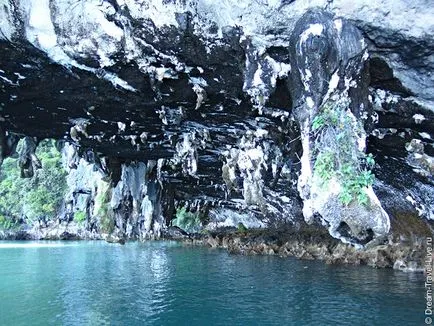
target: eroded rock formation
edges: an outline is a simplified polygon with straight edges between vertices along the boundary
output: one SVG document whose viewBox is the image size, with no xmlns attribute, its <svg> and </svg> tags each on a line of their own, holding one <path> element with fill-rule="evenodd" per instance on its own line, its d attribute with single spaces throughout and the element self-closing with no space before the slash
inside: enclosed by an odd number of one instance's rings
<svg viewBox="0 0 434 326">
<path fill-rule="evenodd" d="M 25 1 L 1 1 L 0 16 L 0 160 L 13 153 L 17 136 L 26 136 L 29 152 L 22 154 L 24 176 L 31 176 L 36 160 L 30 143 L 45 138 L 54 138 L 68 142 L 64 150 L 68 160 L 70 189 L 65 216 L 78 210 L 86 212 L 88 227 L 120 236 L 142 238 L 159 235 L 174 217 L 176 208 L 206 212 L 209 225 L 277 226 L 302 220 L 322 223 L 334 237 L 357 244 L 383 240 L 390 232 L 398 237 L 432 232 L 434 198 L 433 173 L 434 61 L 434 6 L 428 1 L 385 0 L 373 3 L 361 0 L 350 3 L 342 0 L 290 1 L 163 1 L 29 0 Z M 331 148 L 325 136 L 321 138 L 313 124 L 327 109 L 342 114 L 347 140 L 355 174 L 365 171 L 366 152 L 372 153 L 376 163 L 372 168 L 377 181 L 368 181 L 348 196 L 340 191 L 347 186 L 339 173 L 326 178 L 326 184 L 316 177 L 315 169 L 321 149 Z M 408 216 L 417 216 L 422 225 L 414 226 Z"/>
</svg>

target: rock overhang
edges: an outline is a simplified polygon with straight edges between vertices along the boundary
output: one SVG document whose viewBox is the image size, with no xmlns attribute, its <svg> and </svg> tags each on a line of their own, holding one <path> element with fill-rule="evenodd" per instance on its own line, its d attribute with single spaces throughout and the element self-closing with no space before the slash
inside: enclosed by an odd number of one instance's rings
<svg viewBox="0 0 434 326">
<path fill-rule="evenodd" d="M 246 134 L 267 131 L 266 137 L 260 136 L 267 162 L 252 170 L 236 168 L 236 191 L 231 194 L 237 200 L 245 197 L 245 192 L 260 189 L 268 200 L 268 214 L 279 215 L 291 208 L 285 198 L 290 197 L 299 202 L 294 185 L 299 168 L 298 159 L 301 155 L 298 126 L 292 120 L 292 100 L 296 109 L 301 96 L 285 90 L 294 89 L 295 63 L 288 51 L 296 24 L 308 8 L 301 2 L 271 2 L 264 4 L 248 1 L 238 2 L 232 9 L 221 4 L 205 1 L 167 2 L 153 1 L 148 4 L 118 1 L 103 2 L 99 7 L 95 1 L 88 1 L 71 9 L 69 20 L 64 17 L 69 1 L 40 2 L 10 3 L 8 22 L 2 29 L 1 72 L 2 92 L 0 96 L 2 107 L 0 124 L 8 139 L 15 133 L 39 138 L 63 138 L 78 145 L 82 156 L 89 158 L 107 158 L 110 162 L 96 162 L 108 174 L 113 168 L 121 179 L 120 165 L 130 162 L 166 159 L 165 178 L 180 185 L 181 198 L 224 199 L 228 194 L 221 170 L 228 158 L 222 155 L 232 148 L 246 153 L 241 140 Z M 330 5 L 319 0 L 317 6 L 328 8 L 328 24 L 339 32 L 348 27 L 357 31 L 347 20 L 354 22 L 368 38 L 358 44 L 382 60 L 409 93 L 397 92 L 409 104 L 407 110 L 413 115 L 423 111 L 426 117 L 419 131 L 431 133 L 432 123 L 430 97 L 415 91 L 417 85 L 429 85 L 429 78 L 416 78 L 411 86 L 395 66 L 407 64 L 406 68 L 420 74 L 419 67 L 412 67 L 410 60 L 393 61 L 393 53 L 402 50 L 370 40 L 370 36 L 388 31 L 369 19 L 363 20 L 339 2 Z M 362 96 L 350 95 L 355 103 L 370 106 L 367 95 L 376 96 L 367 88 L 369 80 L 357 80 L 356 84 L 365 87 Z M 25 8 L 36 15 L 41 10 L 50 12 L 51 29 L 30 14 L 30 18 L 22 15 Z M 396 91 L 387 81 L 377 79 L 373 87 Z M 333 35 L 334 51 L 351 43 L 339 39 L 339 35 Z M 433 46 L 428 36 L 420 46 L 421 57 Z M 410 29 L 396 42 L 403 44 L 416 32 Z M 314 105 L 325 95 L 322 87 L 314 93 Z M 411 96 L 419 103 L 426 104 L 425 108 L 412 103 Z M 380 98 L 380 106 L 391 104 Z M 311 34 L 320 33 L 318 25 Z M 254 205 L 253 210 L 260 211 L 260 205 Z M 83 14 L 87 16 L 83 21 L 77 17 Z M 90 7 L 96 10 L 95 14 L 89 12 Z M 393 23 L 385 24 L 393 30 Z M 386 55 L 380 52 L 387 47 Z"/>
</svg>

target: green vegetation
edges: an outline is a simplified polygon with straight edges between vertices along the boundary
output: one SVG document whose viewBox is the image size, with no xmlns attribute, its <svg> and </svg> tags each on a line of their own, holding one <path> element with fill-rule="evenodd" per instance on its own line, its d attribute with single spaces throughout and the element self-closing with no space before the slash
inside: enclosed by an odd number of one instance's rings
<svg viewBox="0 0 434 326">
<path fill-rule="evenodd" d="M 81 223 L 85 221 L 86 219 L 86 213 L 82 211 L 76 211 L 74 214 L 74 221 L 78 223 Z"/>
<path fill-rule="evenodd" d="M 114 230 L 115 227 L 114 222 L 114 213 L 110 205 L 111 195 L 110 184 L 103 181 L 98 182 L 98 189 L 97 193 L 95 197 L 95 206 L 96 214 L 99 218 L 101 231 L 102 233 L 111 234 Z"/>
<path fill-rule="evenodd" d="M 21 218 L 31 222 L 39 218 L 49 219 L 54 218 L 62 202 L 66 188 L 66 173 L 62 165 L 60 152 L 56 148 L 53 140 L 43 140 L 38 147 L 36 153 L 42 164 L 42 169 L 36 170 L 33 178 L 29 179 L 24 179 L 20 177 L 20 170 L 18 166 L 18 160 L 14 158 L 9 158 L 5 159 L 2 165 L 0 175 L 0 214 L 7 220 L 14 221 Z"/>
<path fill-rule="evenodd" d="M 237 227 L 237 231 L 240 233 L 247 233 L 248 230 L 246 226 L 244 226 L 244 224 L 240 222 L 241 223 L 238 223 Z"/>
<path fill-rule="evenodd" d="M 176 218 L 173 222 L 173 225 L 179 227 L 187 232 L 198 232 L 202 224 L 201 219 L 201 214 L 198 212 L 194 213 L 190 212 L 187 211 L 185 207 L 181 207 L 183 208 L 178 208 L 176 212 Z"/>
<path fill-rule="evenodd" d="M 341 99 L 334 102 L 330 101 L 325 104 L 320 112 L 313 120 L 312 125 L 315 141 L 313 150 L 315 158 L 314 171 L 314 175 L 320 182 L 321 186 L 327 186 L 333 177 L 340 183 L 341 187 L 339 198 L 344 205 L 349 205 L 353 200 L 357 200 L 361 204 L 367 205 L 369 200 L 366 194 L 365 189 L 373 184 L 374 180 L 374 176 L 371 170 L 375 164 L 372 154 L 366 155 L 362 149 L 358 148 L 358 141 L 361 137 L 364 129 L 358 120 L 357 122 L 349 110 L 347 101 Z"/>
<path fill-rule="evenodd" d="M 1 215 L 0 215 L 0 229 L 8 230 L 13 229 L 19 228 L 19 223 L 15 220 L 7 219 L 5 216 Z"/>
</svg>

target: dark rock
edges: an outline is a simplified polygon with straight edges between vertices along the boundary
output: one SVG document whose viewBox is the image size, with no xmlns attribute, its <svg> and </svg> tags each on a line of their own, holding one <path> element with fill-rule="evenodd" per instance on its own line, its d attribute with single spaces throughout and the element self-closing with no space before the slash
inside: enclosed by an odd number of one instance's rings
<svg viewBox="0 0 434 326">
<path fill-rule="evenodd" d="M 301 259 L 315 259 L 322 260 L 329 264 L 339 264 L 366 265 L 379 268 L 391 268 L 409 271 L 422 271 L 424 264 L 423 252 L 426 252 L 426 243 L 425 238 L 414 238 L 408 242 L 391 242 L 370 248 L 356 249 L 351 245 L 341 243 L 319 228 L 305 225 L 298 230 L 287 229 L 285 233 L 280 230 L 254 230 L 242 236 L 236 233 L 229 233 L 209 235 L 195 244 L 204 244 L 213 247 L 219 247 L 227 249 L 230 254 L 253 255 L 278 255 L 283 257 L 292 256 Z M 279 239 L 279 244 L 268 242 L 270 234 Z"/>
<path fill-rule="evenodd" d="M 40 160 L 36 157 L 36 153 L 37 143 L 35 140 L 30 137 L 25 137 L 23 143 L 21 150 L 19 154 L 19 165 L 21 169 L 21 178 L 29 178 L 33 177 L 35 169 L 40 169 L 42 166 Z"/>
<path fill-rule="evenodd" d="M 124 238 L 113 235 L 110 235 L 106 237 L 105 240 L 106 241 L 109 243 L 117 243 L 123 245 L 125 245 L 126 241 Z"/>
<path fill-rule="evenodd" d="M 64 233 L 60 234 L 59 239 L 62 240 L 77 240 L 81 239 L 75 234 L 72 234 L 68 232 L 62 232 Z"/>
<path fill-rule="evenodd" d="M 176 209 L 188 206 L 188 212 L 206 212 L 203 222 L 210 231 L 243 223 L 248 228 L 279 227 L 299 242 L 315 240 L 324 245 L 309 248 L 282 247 L 285 242 L 281 237 L 256 239 L 257 243 L 269 243 L 277 246 L 247 248 L 246 237 L 240 235 L 236 243 L 212 234 L 205 240 L 214 246 L 222 245 L 233 251 L 289 253 L 309 257 L 330 256 L 337 244 L 322 227 L 298 237 L 296 228 L 289 231 L 284 227 L 303 222 L 303 207 L 318 194 L 311 190 L 312 182 L 304 178 L 307 166 L 314 163 L 309 155 L 311 135 L 307 126 L 319 111 L 331 88 L 341 98 L 348 101 L 351 113 L 364 125 L 368 151 L 375 155 L 374 209 L 370 213 L 356 205 L 339 210 L 339 201 L 327 200 L 327 204 L 313 209 L 307 220 L 322 219 L 334 236 L 363 245 L 371 240 L 379 244 L 391 227 L 392 239 L 421 237 L 432 231 L 434 199 L 433 168 L 434 98 L 432 22 L 426 20 L 434 9 L 423 2 L 383 1 L 381 10 L 368 1 L 358 0 L 349 5 L 342 1 L 320 1 L 314 9 L 304 1 L 285 1 L 266 4 L 254 0 L 246 4 L 196 1 L 164 2 L 152 7 L 152 1 L 119 5 L 117 1 L 87 2 L 87 6 L 68 6 L 61 1 L 53 0 L 37 9 L 26 2 L 12 0 L 3 5 L 0 40 L 0 161 L 14 153 L 18 137 L 25 137 L 25 145 L 19 155 L 24 177 L 30 177 L 38 166 L 35 150 L 38 140 L 48 138 L 61 140 L 69 168 L 69 186 L 63 220 L 67 222 L 78 208 L 87 214 L 86 236 L 114 234 L 115 239 L 144 239 L 160 237 L 176 216 Z M 43 14 L 34 27 L 31 17 Z M 50 234 L 55 238 L 64 232 L 56 229 Z M 361 258 L 360 263 L 369 263 L 369 259 Z M 94 166 L 89 167 L 80 157 Z"/>
<path fill-rule="evenodd" d="M 164 231 L 163 236 L 164 238 L 176 240 L 179 239 L 185 239 L 189 238 L 189 234 L 180 228 L 176 226 L 170 226 Z"/>
</svg>

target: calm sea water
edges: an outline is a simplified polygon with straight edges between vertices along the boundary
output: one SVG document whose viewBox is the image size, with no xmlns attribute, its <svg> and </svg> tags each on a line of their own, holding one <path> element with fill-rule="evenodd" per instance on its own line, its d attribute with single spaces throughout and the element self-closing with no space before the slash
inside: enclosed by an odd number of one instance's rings
<svg viewBox="0 0 434 326">
<path fill-rule="evenodd" d="M 375 269 L 366 267 L 330 266 L 318 262 L 266 256 L 245 256 L 229 255 L 226 251 L 196 247 L 187 247 L 175 242 L 129 243 L 123 246 L 98 242 L 0 242 L 0 325 L 257 325 L 424 325 L 424 306 L 423 275 Z"/>
</svg>

